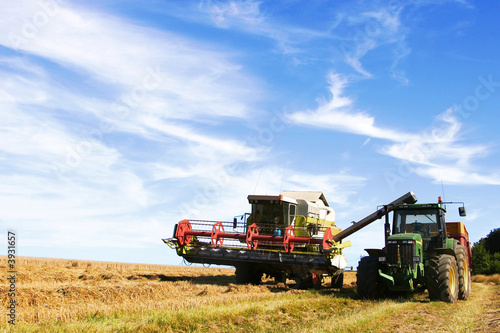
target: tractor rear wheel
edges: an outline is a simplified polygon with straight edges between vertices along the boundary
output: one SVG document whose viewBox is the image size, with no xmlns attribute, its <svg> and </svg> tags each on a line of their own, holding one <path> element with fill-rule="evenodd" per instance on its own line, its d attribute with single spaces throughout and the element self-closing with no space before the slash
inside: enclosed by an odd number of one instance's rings
<svg viewBox="0 0 500 333">
<path fill-rule="evenodd" d="M 429 298 L 432 300 L 439 300 L 450 303 L 456 302 L 458 295 L 458 266 L 455 257 L 445 254 L 435 254 L 429 259 L 429 263 L 426 269 L 427 282 L 427 286 L 429 293 Z"/>
<path fill-rule="evenodd" d="M 357 292 L 359 297 L 367 299 L 376 299 L 384 295 L 386 291 L 385 286 L 381 282 L 379 274 L 378 275 L 379 265 L 378 257 L 374 256 L 362 257 L 359 263 L 357 270 Z"/>
<path fill-rule="evenodd" d="M 259 284 L 261 281 L 263 273 L 254 266 L 256 265 L 248 264 L 243 264 L 236 266 L 236 270 L 235 272 L 236 278 L 236 282 L 239 284 L 249 284 L 247 283 L 255 284 Z"/>
<path fill-rule="evenodd" d="M 468 260 L 467 249 L 465 246 L 459 245 L 456 249 L 457 262 L 458 266 L 458 276 L 459 286 L 458 299 L 463 300 L 467 300 L 470 293 L 471 287 L 471 275 L 470 268 Z"/>
</svg>

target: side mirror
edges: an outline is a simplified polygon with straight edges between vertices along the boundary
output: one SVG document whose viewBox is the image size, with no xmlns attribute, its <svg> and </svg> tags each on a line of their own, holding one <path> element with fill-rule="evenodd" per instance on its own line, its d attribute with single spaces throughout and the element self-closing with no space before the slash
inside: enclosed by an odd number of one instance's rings
<svg viewBox="0 0 500 333">
<path fill-rule="evenodd" d="M 466 215 L 465 207 L 459 207 L 458 210 L 459 210 L 459 214 L 461 217 L 465 217 Z"/>
</svg>

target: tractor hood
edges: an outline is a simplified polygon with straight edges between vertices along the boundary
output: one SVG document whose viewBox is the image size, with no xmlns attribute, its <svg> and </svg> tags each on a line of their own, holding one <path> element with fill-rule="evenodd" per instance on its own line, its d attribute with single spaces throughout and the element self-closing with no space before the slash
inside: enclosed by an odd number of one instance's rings
<svg viewBox="0 0 500 333">
<path fill-rule="evenodd" d="M 422 244 L 422 237 L 420 234 L 416 233 L 401 233 L 403 234 L 398 234 L 392 235 L 387 238 L 388 243 L 393 242 L 410 241 L 414 241 L 417 243 Z"/>
</svg>

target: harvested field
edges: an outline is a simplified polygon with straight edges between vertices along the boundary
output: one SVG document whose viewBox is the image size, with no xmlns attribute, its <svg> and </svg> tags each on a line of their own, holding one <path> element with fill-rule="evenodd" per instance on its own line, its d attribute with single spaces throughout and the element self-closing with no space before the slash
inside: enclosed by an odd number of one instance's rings
<svg viewBox="0 0 500 333">
<path fill-rule="evenodd" d="M 484 275 L 476 275 L 472 277 L 472 281 L 474 282 L 487 283 L 491 283 L 496 285 L 500 285 L 500 274 L 496 274 L 488 276 Z"/>
<path fill-rule="evenodd" d="M 39 323 L 56 320 L 75 321 L 85 316 L 98 313 L 104 315 L 123 310 L 128 311 L 142 311 L 189 308 L 209 304 L 276 296 L 288 292 L 305 292 L 292 289 L 282 284 L 275 284 L 273 279 L 264 279 L 262 285 L 237 285 L 234 274 L 234 269 L 226 268 L 150 265 L 36 258 L 27 258 L 19 257 L 17 262 L 18 322 Z M 7 278 L 4 274 L 1 278 L 0 298 L 3 308 L 7 307 Z M 347 284 L 355 285 L 355 273 L 348 273 L 345 280 Z M 5 256 L 0 263 L 0 269 L 7 271 Z"/>
<path fill-rule="evenodd" d="M 1 326 L 9 331 L 32 332 L 46 332 L 59 331 L 72 332 L 157 331 L 178 332 L 208 330 L 216 332 L 244 331 L 344 331 L 351 332 L 366 331 L 455 332 L 470 331 L 491 332 L 500 331 L 500 289 L 495 282 L 474 283 L 470 299 L 453 304 L 428 301 L 426 293 L 379 301 L 363 301 L 358 299 L 355 293 L 355 272 L 346 272 L 344 286 L 341 290 L 328 288 L 329 281 L 325 281 L 323 290 L 296 290 L 282 283 L 276 284 L 273 280 L 265 279 L 261 285 L 236 285 L 233 269 L 112 263 L 89 261 L 66 260 L 19 257 L 17 261 L 17 321 L 15 326 L 8 324 L 5 315 Z M 0 298 L 3 309 L 7 307 L 7 281 L 4 273 L 2 280 Z M 6 260 L 4 256 L 0 262 L 2 270 L 7 271 Z"/>
</svg>

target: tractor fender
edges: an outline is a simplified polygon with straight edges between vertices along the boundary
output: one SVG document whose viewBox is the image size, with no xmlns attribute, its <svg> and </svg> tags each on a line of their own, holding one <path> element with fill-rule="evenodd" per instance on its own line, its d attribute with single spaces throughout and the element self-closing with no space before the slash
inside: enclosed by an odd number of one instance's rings
<svg viewBox="0 0 500 333">
<path fill-rule="evenodd" d="M 366 252 L 368 252 L 369 256 L 377 256 L 375 257 L 385 256 L 385 254 L 383 250 L 379 249 L 365 249 Z"/>
<path fill-rule="evenodd" d="M 446 241 L 446 247 L 453 250 L 453 252 L 456 252 L 456 248 L 458 244 L 459 246 L 459 241 L 455 239 L 451 238 L 447 238 Z"/>
<path fill-rule="evenodd" d="M 455 257 L 456 255 L 454 249 L 448 248 L 437 248 L 432 251 L 436 254 L 447 254 Z"/>
</svg>

